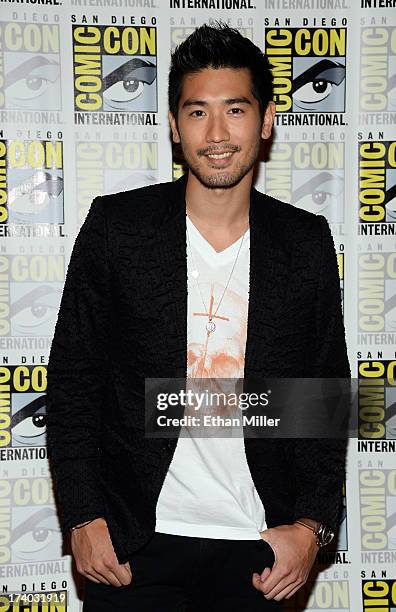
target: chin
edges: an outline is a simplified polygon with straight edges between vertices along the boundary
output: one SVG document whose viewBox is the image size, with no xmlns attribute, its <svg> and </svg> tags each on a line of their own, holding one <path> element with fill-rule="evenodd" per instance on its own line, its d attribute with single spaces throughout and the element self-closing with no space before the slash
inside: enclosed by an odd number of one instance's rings
<svg viewBox="0 0 396 612">
<path fill-rule="evenodd" d="M 226 173 L 220 174 L 204 175 L 193 168 L 189 167 L 192 172 L 205 187 L 214 189 L 217 188 L 230 188 L 238 184 L 243 177 L 244 177 L 246 173 L 230 174 Z"/>
</svg>

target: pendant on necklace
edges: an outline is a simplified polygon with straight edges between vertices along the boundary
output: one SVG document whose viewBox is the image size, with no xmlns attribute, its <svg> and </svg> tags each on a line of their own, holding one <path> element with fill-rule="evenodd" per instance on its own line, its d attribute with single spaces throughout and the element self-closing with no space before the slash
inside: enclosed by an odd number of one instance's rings
<svg viewBox="0 0 396 612">
<path fill-rule="evenodd" d="M 199 271 L 195 269 L 192 271 L 192 275 L 194 278 L 198 278 L 199 274 Z"/>
<path fill-rule="evenodd" d="M 209 333 L 214 332 L 216 328 L 216 324 L 211 320 L 209 320 L 206 324 L 206 328 Z"/>
</svg>

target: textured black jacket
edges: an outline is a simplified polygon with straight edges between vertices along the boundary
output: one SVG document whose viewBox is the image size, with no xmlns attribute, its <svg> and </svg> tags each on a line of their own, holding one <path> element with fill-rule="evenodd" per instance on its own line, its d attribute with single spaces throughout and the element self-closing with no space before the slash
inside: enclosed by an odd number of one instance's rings
<svg viewBox="0 0 396 612">
<path fill-rule="evenodd" d="M 77 237 L 69 265 L 48 364 L 47 408 L 48 417 L 47 438 L 62 530 L 95 517 L 105 516 L 119 563 L 124 562 L 153 536 L 157 500 L 178 440 L 145 438 L 144 377 L 185 377 L 187 368 L 187 274 L 185 196 L 186 177 L 177 181 L 95 198 Z M 326 219 L 279 201 L 252 189 L 250 205 L 250 273 L 247 338 L 244 376 L 301 377 L 350 377 L 342 316 L 338 269 L 334 245 Z M 243 439 L 251 475 L 264 506 L 268 528 L 292 522 L 297 517 L 310 517 L 336 527 L 344 476 L 346 443 L 339 440 Z"/>
</svg>

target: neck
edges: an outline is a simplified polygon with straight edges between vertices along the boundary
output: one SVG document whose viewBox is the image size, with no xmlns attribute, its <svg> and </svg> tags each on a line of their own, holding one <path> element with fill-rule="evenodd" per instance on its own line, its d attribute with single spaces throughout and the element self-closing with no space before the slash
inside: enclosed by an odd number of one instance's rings
<svg viewBox="0 0 396 612">
<path fill-rule="evenodd" d="M 246 225 L 249 217 L 250 195 L 252 187 L 253 171 L 249 172 L 241 179 L 237 185 L 227 188 L 218 188 L 212 189 L 207 187 L 200 182 L 196 176 L 189 170 L 186 191 L 186 195 L 187 211 L 191 218 L 209 229 L 213 228 L 225 230 Z"/>
</svg>

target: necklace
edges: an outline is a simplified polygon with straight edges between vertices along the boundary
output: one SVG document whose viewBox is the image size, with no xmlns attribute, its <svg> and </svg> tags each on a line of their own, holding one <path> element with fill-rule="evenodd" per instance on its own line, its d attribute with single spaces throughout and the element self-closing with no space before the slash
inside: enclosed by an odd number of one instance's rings
<svg viewBox="0 0 396 612">
<path fill-rule="evenodd" d="M 189 247 L 194 269 L 192 272 L 192 275 L 195 279 L 200 296 L 205 310 L 208 314 L 208 322 L 206 323 L 206 327 L 208 334 L 212 333 L 216 330 L 216 325 L 213 319 L 216 315 L 218 311 L 224 296 L 229 284 L 238 259 L 244 239 L 244 238 L 249 227 L 249 223 L 246 229 L 240 240 L 239 248 L 230 273 L 225 287 L 219 302 L 215 311 L 211 316 L 206 306 L 202 294 L 197 278 L 199 275 L 194 259 L 192 251 L 190 239 L 188 229 L 188 224 L 186 223 L 187 234 Z M 186 217 L 188 216 L 186 211 Z"/>
</svg>

